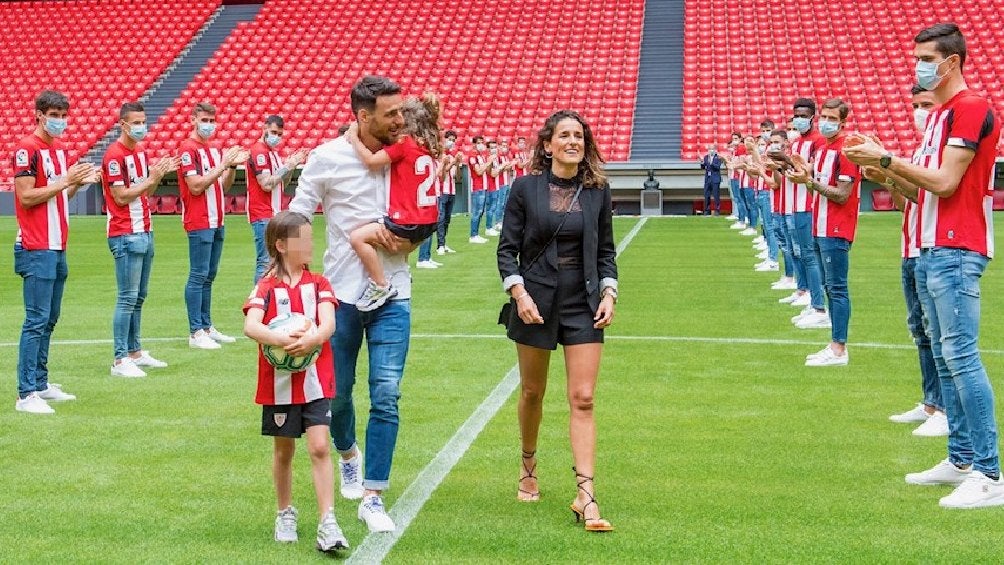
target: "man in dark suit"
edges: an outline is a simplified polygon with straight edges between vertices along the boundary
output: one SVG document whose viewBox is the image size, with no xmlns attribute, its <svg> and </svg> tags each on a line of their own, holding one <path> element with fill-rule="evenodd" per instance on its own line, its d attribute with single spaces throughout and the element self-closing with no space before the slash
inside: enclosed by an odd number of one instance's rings
<svg viewBox="0 0 1004 565">
<path fill-rule="evenodd" d="M 708 147 L 708 152 L 702 159 L 700 165 L 704 172 L 704 205 L 703 209 L 705 217 L 710 214 L 709 204 L 712 196 L 715 204 L 714 209 L 714 215 L 718 216 L 721 208 L 720 194 L 721 176 L 721 168 L 724 163 L 723 159 L 719 156 L 715 147 L 712 145 Z"/>
</svg>

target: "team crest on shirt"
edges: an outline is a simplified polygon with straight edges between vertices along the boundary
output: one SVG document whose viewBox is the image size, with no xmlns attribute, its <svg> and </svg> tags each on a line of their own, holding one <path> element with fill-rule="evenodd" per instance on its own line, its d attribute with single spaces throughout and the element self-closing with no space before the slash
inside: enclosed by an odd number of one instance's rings
<svg viewBox="0 0 1004 565">
<path fill-rule="evenodd" d="M 277 427 L 283 427 L 287 419 L 287 413 L 276 413 L 272 416 Z"/>
<path fill-rule="evenodd" d="M 184 166 L 191 166 L 192 164 L 192 158 L 190 154 L 186 152 L 181 154 L 181 164 Z"/>
<path fill-rule="evenodd" d="M 117 161 L 113 160 L 109 162 L 108 169 L 108 173 L 112 176 L 116 176 L 121 174 L 121 169 Z"/>
<path fill-rule="evenodd" d="M 17 167 L 25 167 L 29 166 L 29 153 L 27 149 L 21 149 L 16 152 L 15 157 L 15 163 Z"/>
<path fill-rule="evenodd" d="M 265 166 L 266 164 L 266 158 L 264 154 L 259 154 L 256 159 L 256 162 L 258 166 Z"/>
</svg>

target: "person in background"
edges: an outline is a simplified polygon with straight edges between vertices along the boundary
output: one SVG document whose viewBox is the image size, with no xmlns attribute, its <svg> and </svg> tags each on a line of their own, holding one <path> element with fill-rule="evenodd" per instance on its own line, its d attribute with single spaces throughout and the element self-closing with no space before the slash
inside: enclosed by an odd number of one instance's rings
<svg viewBox="0 0 1004 565">
<path fill-rule="evenodd" d="M 704 172 L 704 200 L 703 215 L 707 216 L 711 214 L 710 204 L 712 197 L 714 200 L 714 215 L 719 215 L 721 208 L 720 192 L 721 178 L 721 168 L 723 164 L 723 159 L 718 155 L 717 148 L 713 145 L 709 145 L 707 154 L 701 160 L 700 165 Z"/>
<path fill-rule="evenodd" d="M 480 226 L 482 218 L 486 213 L 489 183 L 489 170 L 491 162 L 484 136 L 478 135 L 473 138 L 474 152 L 467 158 L 468 172 L 470 176 L 470 184 L 471 214 L 469 243 L 483 244 L 489 241 L 480 235 Z M 491 227 L 486 221 L 486 228 Z"/>
<path fill-rule="evenodd" d="M 439 202 L 440 212 L 439 224 L 437 231 L 437 255 L 443 255 L 456 252 L 447 245 L 447 235 L 453 212 L 456 195 L 456 176 L 460 167 L 465 161 L 465 157 L 457 145 L 457 133 L 452 130 L 447 130 L 444 136 L 444 152 L 441 164 L 442 182 Z"/>
<path fill-rule="evenodd" d="M 497 206 L 500 193 L 505 181 L 506 160 L 499 152 L 499 143 L 494 140 L 488 140 L 487 145 L 489 158 L 488 179 L 488 185 L 485 209 L 486 236 L 498 236 L 500 233 L 496 226 L 500 218 L 497 217 L 498 211 Z"/>
</svg>

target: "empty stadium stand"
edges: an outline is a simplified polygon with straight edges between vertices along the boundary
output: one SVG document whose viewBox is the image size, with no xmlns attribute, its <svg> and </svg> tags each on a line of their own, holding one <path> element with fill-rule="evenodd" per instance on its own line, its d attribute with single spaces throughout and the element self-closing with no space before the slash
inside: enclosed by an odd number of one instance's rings
<svg viewBox="0 0 1004 565">
<path fill-rule="evenodd" d="M 684 0 L 662 0 L 647 3 L 644 24 L 644 35 L 641 47 L 636 109 L 633 127 L 630 157 L 632 161 L 671 161 L 680 158 L 683 64 L 681 55 L 684 42 L 683 32 Z"/>
</svg>

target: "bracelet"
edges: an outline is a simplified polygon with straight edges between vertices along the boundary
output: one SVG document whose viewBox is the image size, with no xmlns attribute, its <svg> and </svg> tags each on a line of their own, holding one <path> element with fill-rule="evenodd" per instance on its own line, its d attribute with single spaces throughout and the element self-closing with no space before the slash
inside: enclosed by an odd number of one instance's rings
<svg viewBox="0 0 1004 565">
<path fill-rule="evenodd" d="M 525 297 L 529 296 L 528 292 L 524 292 L 524 293 L 518 296 L 513 297 L 514 301 L 518 301 Z"/>
</svg>

